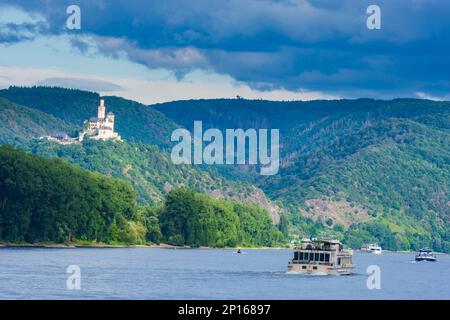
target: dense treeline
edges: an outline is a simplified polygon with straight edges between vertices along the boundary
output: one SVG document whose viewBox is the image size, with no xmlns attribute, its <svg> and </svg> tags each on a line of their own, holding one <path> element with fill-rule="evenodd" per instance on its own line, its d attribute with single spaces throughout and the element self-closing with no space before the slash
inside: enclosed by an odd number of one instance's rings
<svg viewBox="0 0 450 320">
<path fill-rule="evenodd" d="M 210 246 L 221 247 L 228 246 L 233 247 L 239 245 L 249 246 L 253 245 L 264 246 L 272 246 L 282 241 L 283 236 L 273 225 L 267 211 L 254 205 L 246 205 L 236 202 L 224 200 L 216 200 L 202 194 L 186 189 L 179 189 L 170 192 L 167 196 L 164 204 L 160 210 L 160 219 L 161 231 L 166 241 L 173 244 L 195 246 Z"/>
<path fill-rule="evenodd" d="M 0 146 L 0 239 L 9 242 L 62 242 L 76 240 L 85 240 L 101 242 L 126 242 L 130 239 L 139 238 L 136 225 L 132 220 L 135 209 L 135 194 L 129 183 L 105 177 L 99 174 L 89 172 L 70 165 L 61 159 L 47 159 L 24 153 L 7 146 Z"/>
<path fill-rule="evenodd" d="M 441 235 L 432 237 L 429 233 L 420 230 L 408 229 L 401 232 L 393 230 L 389 225 L 389 223 L 384 222 L 381 220 L 375 220 L 352 226 L 345 234 L 344 241 L 348 246 L 355 248 L 361 248 L 362 245 L 366 243 L 379 243 L 384 249 L 393 250 L 418 250 L 424 247 L 431 247 L 440 252 L 450 252 L 450 243 L 448 237 L 450 233 L 450 228 L 447 226 L 442 227 L 442 229 L 435 232 Z"/>
<path fill-rule="evenodd" d="M 177 245 L 224 247 L 242 245 L 253 246 L 269 246 L 282 242 L 283 236 L 272 223 L 267 211 L 256 206 L 223 200 L 215 200 L 205 195 L 186 189 L 176 189 L 170 192 L 160 207 L 138 206 L 136 202 L 136 194 L 129 183 L 77 168 L 60 159 L 46 159 L 17 150 L 4 144 L 0 149 L 0 241 L 11 242 L 52 242 L 61 243 L 70 241 L 138 244 L 146 242 L 158 243 L 162 241 Z"/>
<path fill-rule="evenodd" d="M 417 222 L 402 215 L 396 216 L 396 220 L 392 221 L 392 217 L 388 213 L 381 216 L 364 222 L 351 224 L 347 230 L 342 224 L 330 224 L 319 221 L 314 221 L 309 218 L 305 218 L 300 216 L 296 216 L 297 221 L 292 221 L 294 225 L 299 227 L 302 231 L 301 235 L 308 237 L 335 239 L 342 241 L 347 246 L 354 249 L 360 249 L 364 244 L 373 243 L 378 243 L 383 249 L 395 251 L 401 250 L 406 251 L 415 251 L 425 247 L 430 247 L 439 252 L 450 252 L 450 226 L 447 224 L 436 224 L 430 233 L 424 226 L 417 225 Z"/>
</svg>

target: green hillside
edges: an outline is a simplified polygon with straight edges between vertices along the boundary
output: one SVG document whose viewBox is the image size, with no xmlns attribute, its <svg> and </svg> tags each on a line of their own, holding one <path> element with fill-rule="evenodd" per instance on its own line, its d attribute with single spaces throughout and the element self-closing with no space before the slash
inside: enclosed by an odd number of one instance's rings
<svg viewBox="0 0 450 320">
<path fill-rule="evenodd" d="M 335 137 L 335 143 L 329 145 L 324 144 L 318 149 L 303 153 L 297 159 L 298 163 L 285 167 L 278 179 L 264 179 L 260 185 L 271 197 L 283 199 L 288 203 L 299 206 L 303 215 L 307 209 L 311 217 L 320 219 L 324 222 L 331 218 L 330 226 L 334 225 L 333 220 L 340 222 L 344 221 L 356 228 L 365 221 L 370 220 L 379 222 L 389 227 L 397 241 L 384 244 L 385 238 L 379 237 L 371 240 L 380 242 L 385 248 L 396 249 L 417 249 L 424 246 L 433 246 L 436 250 L 449 251 L 450 230 L 448 222 L 450 217 L 448 204 L 450 175 L 449 140 L 446 133 L 413 121 L 392 119 L 381 123 L 376 123 L 349 136 Z M 356 207 L 367 214 L 352 216 L 347 214 Z M 325 208 L 313 206 L 326 200 Z M 340 212 L 339 205 L 348 212 Z M 347 152 L 353 147 L 355 152 Z M 327 210 L 326 206 L 335 210 Z M 358 144 L 365 145 L 358 148 Z"/>
<path fill-rule="evenodd" d="M 228 181 L 212 170 L 204 170 L 196 166 L 176 166 L 172 164 L 168 153 L 164 151 L 170 144 L 170 134 L 178 125 L 153 108 L 128 100 L 116 97 L 104 97 L 107 109 L 116 113 L 116 129 L 127 142 L 121 144 L 86 142 L 81 145 L 71 145 L 65 146 L 45 141 L 34 141 L 33 139 L 43 135 L 62 131 L 70 134 L 80 128 L 85 120 L 96 114 L 100 96 L 96 93 L 60 88 L 26 88 L 12 87 L 6 90 L 0 90 L 0 96 L 6 96 L 19 103 L 27 104 L 33 108 L 19 107 L 30 113 L 27 119 L 13 116 L 5 121 L 0 118 L 0 133 L 7 132 L 0 136 L 2 143 L 14 144 L 42 156 L 51 157 L 61 157 L 83 168 L 115 177 L 129 180 L 138 194 L 139 203 L 152 204 L 160 202 L 163 195 L 173 188 L 188 187 L 196 191 L 207 193 L 216 198 L 231 199 L 260 205 L 269 210 L 275 222 L 279 221 L 280 208 L 271 202 L 260 189 L 247 183 Z M 15 122 L 20 129 L 11 130 L 9 122 Z M 45 118 L 46 127 L 40 125 Z M 55 126 L 64 130 L 53 130 Z M 15 110 L 14 114 L 24 113 Z M 36 126 L 40 130 L 32 130 Z M 160 147 L 153 146 L 149 144 L 154 144 Z M 10 130 L 14 135 L 9 134 Z"/>
<path fill-rule="evenodd" d="M 100 97 L 97 93 L 69 89 L 41 87 L 31 88 L 12 87 L 8 89 L 0 90 L 0 97 L 14 101 L 14 102 L 46 113 L 71 125 L 72 127 L 80 129 L 84 121 L 97 115 L 97 108 L 99 103 Z M 126 141 L 135 141 L 167 147 L 169 145 L 171 132 L 178 126 L 175 123 L 153 108 L 140 104 L 136 102 L 116 97 L 102 97 L 105 101 L 107 112 L 111 111 L 115 113 L 117 120 L 116 129 Z"/>
<path fill-rule="evenodd" d="M 264 190 L 272 199 L 280 201 L 290 208 L 293 223 L 298 226 L 300 235 L 332 233 L 356 246 L 365 241 L 378 241 L 387 249 L 416 249 L 421 246 L 432 246 L 438 250 L 450 252 L 449 207 L 450 183 L 450 103 L 408 99 L 381 101 L 367 99 L 332 101 L 296 102 L 282 102 L 227 100 L 216 100 L 186 101 L 161 104 L 155 107 L 182 125 L 191 128 L 194 120 L 202 120 L 204 129 L 211 127 L 226 128 L 280 128 L 282 167 L 277 175 L 266 177 L 253 176 L 251 181 Z M 354 231 L 365 229 L 365 237 L 359 234 L 360 242 L 354 242 Z M 232 176 L 245 179 L 249 176 L 227 172 Z"/>
<path fill-rule="evenodd" d="M 450 138 L 450 103 L 411 99 L 398 99 L 387 101 L 369 99 L 301 102 L 297 101 L 277 102 L 257 100 L 229 99 L 177 101 L 148 107 L 120 98 L 106 97 L 106 103 L 117 115 L 117 129 L 124 138 L 137 144 L 113 145 L 102 148 L 89 143 L 82 147 L 49 146 L 41 142 L 28 147 L 36 153 L 48 156 L 62 156 L 83 167 L 130 180 L 137 191 L 141 202 L 149 203 L 165 194 L 172 187 L 187 187 L 214 195 L 238 200 L 242 193 L 247 196 L 260 187 L 274 202 L 290 210 L 291 234 L 302 236 L 332 234 L 357 247 L 363 241 L 379 241 L 386 249 L 416 249 L 421 246 L 431 246 L 437 250 L 450 252 L 449 212 Z M 278 175 L 261 177 L 256 169 L 248 166 L 184 167 L 171 167 L 167 154 L 142 144 L 152 143 L 164 149 L 172 145 L 169 140 L 173 127 L 182 126 L 192 130 L 194 120 L 203 120 L 203 130 L 210 128 L 280 128 L 281 166 Z M 76 126 L 95 113 L 99 95 L 82 91 L 50 88 L 12 88 L 8 90 L 0 90 L 0 95 L 12 101 L 44 111 Z M 271 205 L 260 195 L 251 197 L 257 203 Z M 67 101 L 67 107 L 62 110 L 59 101 Z"/>
<path fill-rule="evenodd" d="M 19 145 L 26 142 L 30 139 L 39 137 L 45 135 L 71 131 L 71 127 L 63 121 L 43 112 L 17 104 L 3 98 L 0 98 L 0 144 L 6 143 Z"/>
<path fill-rule="evenodd" d="M 108 176 L 129 180 L 133 187 L 137 192 L 139 202 L 143 204 L 156 204 L 160 202 L 164 195 L 174 188 L 189 188 L 198 192 L 206 193 L 217 198 L 232 199 L 257 204 L 270 209 L 270 204 L 261 191 L 247 183 L 229 181 L 215 174 L 202 170 L 198 166 L 184 165 L 173 165 L 168 154 L 160 151 L 157 147 L 139 143 L 115 142 L 110 141 L 103 142 L 86 140 L 82 144 L 62 145 L 46 141 L 39 141 L 33 140 L 21 147 L 38 155 L 48 157 L 59 157 L 88 170 L 99 172 Z M 278 221 L 278 216 L 273 218 Z"/>
</svg>

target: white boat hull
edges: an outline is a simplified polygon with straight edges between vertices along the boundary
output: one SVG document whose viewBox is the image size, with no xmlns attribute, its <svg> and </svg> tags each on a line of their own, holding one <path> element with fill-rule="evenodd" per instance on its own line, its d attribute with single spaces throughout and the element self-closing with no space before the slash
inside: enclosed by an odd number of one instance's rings
<svg viewBox="0 0 450 320">
<path fill-rule="evenodd" d="M 416 257 L 415 260 L 419 262 L 421 261 L 425 261 L 434 262 L 436 261 L 436 258 L 434 257 Z"/>
<path fill-rule="evenodd" d="M 352 274 L 353 266 L 338 267 L 338 268 L 331 266 L 324 265 L 302 264 L 288 263 L 288 272 L 291 273 L 305 274 L 316 275 L 348 275 Z"/>
</svg>

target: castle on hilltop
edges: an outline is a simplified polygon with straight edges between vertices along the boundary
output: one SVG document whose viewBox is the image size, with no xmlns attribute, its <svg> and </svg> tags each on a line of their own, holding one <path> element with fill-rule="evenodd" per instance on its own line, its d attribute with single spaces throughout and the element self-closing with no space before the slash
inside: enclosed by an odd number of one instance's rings
<svg viewBox="0 0 450 320">
<path fill-rule="evenodd" d="M 114 131 L 114 126 L 115 118 L 114 114 L 110 112 L 106 115 L 106 108 L 104 102 L 104 100 L 100 100 L 100 104 L 98 110 L 97 117 L 94 117 L 88 120 L 84 121 L 84 129 L 78 133 L 78 137 L 76 138 L 69 137 L 66 133 L 59 133 L 51 135 L 42 136 L 38 139 L 56 142 L 62 144 L 74 144 L 82 142 L 86 137 L 91 139 L 98 140 L 112 140 L 123 141 L 118 133 Z"/>
<path fill-rule="evenodd" d="M 97 117 L 90 118 L 89 120 L 85 121 L 85 125 L 84 130 L 79 133 L 79 141 L 83 141 L 86 136 L 92 139 L 99 140 L 109 140 L 109 139 L 122 141 L 122 140 L 119 134 L 114 131 L 114 124 L 115 118 L 114 113 L 110 112 L 106 115 L 106 109 L 103 98 L 98 107 Z"/>
</svg>

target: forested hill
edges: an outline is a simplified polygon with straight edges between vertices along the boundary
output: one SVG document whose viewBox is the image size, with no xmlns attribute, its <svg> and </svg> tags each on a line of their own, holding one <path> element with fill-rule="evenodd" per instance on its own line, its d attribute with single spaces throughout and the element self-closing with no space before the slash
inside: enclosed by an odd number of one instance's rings
<svg viewBox="0 0 450 320">
<path fill-rule="evenodd" d="M 21 105 L 26 106 L 45 113 L 63 121 L 72 126 L 73 130 L 82 128 L 83 121 L 96 116 L 100 98 L 99 94 L 85 91 L 59 88 L 51 88 L 43 87 L 31 88 L 11 87 L 10 89 L 0 90 L 0 96 Z M 137 141 L 169 148 L 170 142 L 170 135 L 177 125 L 158 111 L 154 109 L 136 102 L 117 97 L 102 97 L 105 101 L 107 112 L 112 111 L 120 121 L 117 121 L 115 129 L 120 133 L 122 137 L 129 141 Z"/>
<path fill-rule="evenodd" d="M 62 132 L 70 132 L 72 127 L 60 119 L 38 110 L 17 104 L 4 98 L 0 98 L 0 144 L 5 143 L 15 144 L 19 145 L 40 136 L 52 134 L 56 134 Z"/>
<path fill-rule="evenodd" d="M 119 143 L 110 141 L 103 142 L 86 140 L 83 144 L 63 145 L 46 141 L 31 140 L 27 143 L 22 144 L 21 148 L 41 156 L 62 158 L 85 169 L 98 172 L 106 175 L 130 181 L 137 194 L 137 199 L 140 204 L 151 205 L 158 205 L 167 193 L 173 189 L 182 188 L 188 188 L 221 199 L 237 200 L 246 203 L 256 204 L 268 210 L 274 222 L 279 222 L 280 208 L 270 202 L 262 191 L 249 183 L 228 180 L 213 172 L 205 171 L 196 166 L 184 165 L 175 165 L 171 162 L 170 157 L 167 153 L 161 152 L 158 147 L 140 143 L 123 142 Z"/>
<path fill-rule="evenodd" d="M 160 113 L 149 107 L 124 99 L 112 97 L 106 98 L 107 108 L 118 113 L 116 128 L 126 140 L 124 143 L 98 142 L 85 140 L 84 144 L 64 145 L 36 139 L 41 136 L 64 132 L 75 135 L 85 119 L 95 115 L 100 98 L 98 94 L 83 91 L 55 88 L 12 88 L 8 90 L 0 90 L 0 93 L 18 101 L 30 104 L 34 107 L 27 107 L 0 97 L 0 142 L 14 145 L 42 156 L 63 158 L 85 169 L 102 173 L 108 176 L 129 180 L 137 193 L 138 203 L 143 204 L 158 204 L 169 191 L 175 188 L 186 187 L 196 191 L 205 193 L 215 198 L 235 200 L 259 205 L 268 210 L 274 222 L 279 222 L 281 209 L 271 202 L 260 189 L 246 182 L 230 181 L 210 170 L 206 171 L 197 166 L 178 166 L 173 164 L 167 151 L 163 151 L 169 144 L 171 132 L 177 125 Z M 126 130 L 121 131 L 125 125 Z M 157 145 L 148 144 L 152 142 Z"/>
<path fill-rule="evenodd" d="M 174 189 L 169 193 L 161 206 L 140 206 L 135 203 L 136 195 L 129 182 L 107 177 L 100 174 L 80 169 L 60 159 L 48 159 L 18 151 L 4 144 L 0 149 L 0 242 L 17 243 L 28 242 L 94 244 L 98 243 L 119 244 L 135 244 L 167 242 L 178 245 L 223 247 L 240 245 L 251 246 L 270 246 L 278 244 L 283 240 L 283 236 L 273 224 L 266 210 L 254 205 L 247 205 L 231 201 L 213 199 L 203 194 L 199 194 L 187 189 Z"/>
<path fill-rule="evenodd" d="M 279 200 L 290 207 L 294 220 L 298 217 L 307 217 L 326 225 L 334 231 L 347 230 L 345 240 L 357 247 L 365 242 L 378 241 L 386 248 L 397 249 L 415 249 L 426 244 L 443 251 L 450 251 L 450 208 L 448 202 L 450 195 L 450 103 L 411 99 L 401 99 L 382 101 L 368 99 L 301 102 L 278 102 L 236 99 L 237 100 L 218 99 L 220 100 L 179 101 L 157 105 L 154 107 L 176 122 L 191 129 L 194 120 L 202 120 L 204 130 L 210 127 L 227 128 L 280 128 L 282 165 L 278 175 L 262 178 L 255 175 L 255 183 L 274 199 Z"/>
<path fill-rule="evenodd" d="M 331 233 L 355 247 L 364 242 L 380 242 L 386 249 L 416 249 L 421 246 L 431 246 L 437 250 L 450 252 L 450 207 L 448 203 L 450 196 L 450 103 L 411 99 L 398 99 L 387 101 L 369 99 L 301 102 L 297 101 L 277 102 L 257 100 L 231 99 L 179 101 L 151 106 L 145 106 L 122 98 L 106 97 L 106 106 L 117 114 L 117 130 L 129 141 L 155 144 L 164 149 L 171 146 L 170 135 L 174 127 L 181 126 L 192 129 L 194 120 L 202 120 L 204 130 L 210 127 L 221 128 L 280 128 L 281 162 L 279 173 L 273 176 L 263 177 L 247 166 L 233 166 L 215 167 L 224 177 L 253 184 L 290 211 L 293 234 L 312 236 L 325 232 Z M 53 88 L 12 88 L 8 90 L 0 90 L 0 96 L 16 103 L 48 114 L 74 127 L 95 113 L 99 95 L 82 91 Z M 49 155 L 65 156 L 63 151 L 52 150 Z M 80 164 L 94 157 L 79 157 Z M 45 156 L 46 148 L 34 149 Z M 110 163 L 117 164 L 117 158 Z"/>
<path fill-rule="evenodd" d="M 202 120 L 206 128 L 210 127 L 223 128 L 251 127 L 256 128 L 262 127 L 277 128 L 286 132 L 298 125 L 308 123 L 313 123 L 317 120 L 332 117 L 340 117 L 348 115 L 352 115 L 362 118 L 379 119 L 392 117 L 401 118 L 412 118 L 423 117 L 424 122 L 428 117 L 448 111 L 450 103 L 418 99 L 405 99 L 383 100 L 366 99 L 344 100 L 287 101 L 246 100 L 242 99 L 206 99 L 204 100 L 187 100 L 170 102 L 152 105 L 153 107 L 183 126 L 190 127 L 194 120 Z M 449 124 L 441 121 L 438 125 L 449 128 Z"/>
</svg>

